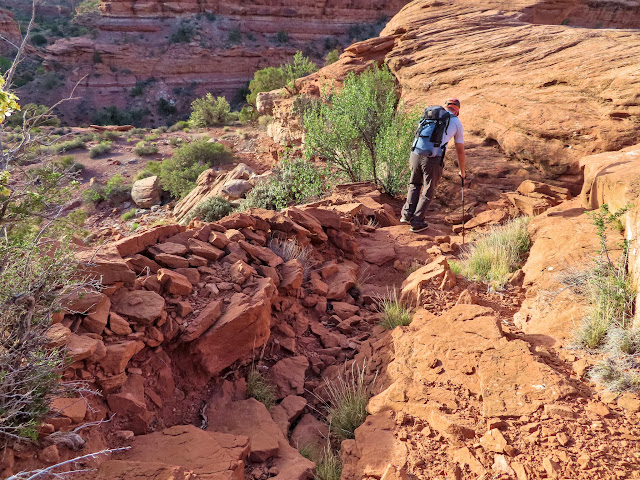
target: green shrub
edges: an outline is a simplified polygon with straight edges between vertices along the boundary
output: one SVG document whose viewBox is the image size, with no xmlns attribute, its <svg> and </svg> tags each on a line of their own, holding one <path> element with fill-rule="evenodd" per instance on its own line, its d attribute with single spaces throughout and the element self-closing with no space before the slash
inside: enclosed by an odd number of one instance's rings
<svg viewBox="0 0 640 480">
<path fill-rule="evenodd" d="M 238 119 L 242 124 L 246 124 L 251 122 L 257 120 L 258 116 L 257 110 L 253 106 L 245 105 L 241 110 L 238 115 Z"/>
<path fill-rule="evenodd" d="M 325 61 L 325 66 L 330 65 L 338 61 L 340 54 L 338 49 L 334 49 L 330 51 L 326 54 Z"/>
<path fill-rule="evenodd" d="M 462 255 L 460 262 L 462 273 L 466 278 L 491 284 L 495 288 L 502 288 L 508 281 L 511 273 L 518 269 L 530 247 L 530 240 L 527 230 L 530 217 L 518 217 L 503 225 L 492 227 L 489 232 L 479 237 L 474 243 L 469 245 Z"/>
<path fill-rule="evenodd" d="M 134 149 L 134 153 L 139 156 L 145 156 L 154 155 L 158 153 L 158 146 L 148 144 L 144 141 L 139 141 L 136 145 Z"/>
<path fill-rule="evenodd" d="M 164 98 L 159 98 L 157 105 L 157 110 L 160 115 L 165 116 L 173 115 L 177 112 L 177 108 L 174 103 Z"/>
<path fill-rule="evenodd" d="M 173 43 L 187 43 L 191 42 L 193 38 L 196 34 L 196 30 L 194 26 L 190 24 L 188 20 L 182 20 L 170 37 L 170 41 Z"/>
<path fill-rule="evenodd" d="M 378 311 L 382 313 L 383 317 L 379 324 L 387 330 L 392 330 L 398 326 L 409 326 L 412 320 L 412 314 L 411 310 L 405 307 L 400 301 L 395 290 L 394 289 L 393 293 L 383 298 L 377 299 L 376 306 Z"/>
<path fill-rule="evenodd" d="M 211 93 L 207 93 L 206 96 L 195 100 L 192 104 L 192 109 L 189 123 L 195 127 L 208 127 L 218 125 L 224 125 L 228 120 L 230 109 L 229 102 L 223 97 L 214 98 Z"/>
<path fill-rule="evenodd" d="M 283 30 L 279 30 L 276 36 L 277 43 L 285 43 L 289 42 L 289 37 L 288 33 Z"/>
<path fill-rule="evenodd" d="M 181 131 L 188 127 L 189 126 L 189 122 L 185 121 L 179 121 L 170 127 L 169 126 L 168 132 L 172 133 L 177 131 Z"/>
<path fill-rule="evenodd" d="M 84 141 L 79 137 L 75 137 L 67 141 L 56 143 L 53 146 L 53 150 L 57 153 L 61 153 L 80 148 L 86 148 Z"/>
<path fill-rule="evenodd" d="M 50 108 L 39 104 L 30 103 L 23 106 L 21 111 L 16 112 L 5 120 L 5 125 L 15 127 L 24 125 L 25 118 L 31 127 L 36 127 L 48 126 L 59 127 L 60 125 L 60 119 L 50 111 Z"/>
<path fill-rule="evenodd" d="M 276 396 L 275 397 L 276 390 L 274 385 L 269 382 L 265 375 L 260 372 L 256 367 L 251 367 L 247 376 L 247 392 L 248 396 L 257 400 L 264 404 L 268 411 L 275 404 Z"/>
<path fill-rule="evenodd" d="M 265 127 L 271 124 L 274 120 L 272 116 L 267 115 L 263 115 L 258 118 L 258 124 L 261 126 Z"/>
<path fill-rule="evenodd" d="M 202 140 L 183 145 L 176 149 L 172 157 L 163 161 L 160 168 L 160 178 L 162 187 L 169 192 L 175 198 L 181 198 L 195 187 L 195 182 L 200 174 L 208 168 L 228 162 L 231 158 L 231 154 L 223 145 L 216 143 L 211 143 L 205 140 Z"/>
<path fill-rule="evenodd" d="M 131 231 L 135 231 L 139 228 L 140 224 L 136 222 L 135 222 L 131 224 L 130 229 Z"/>
<path fill-rule="evenodd" d="M 198 218 L 204 222 L 215 222 L 227 216 L 232 212 L 234 207 L 229 201 L 222 197 L 218 196 L 214 196 L 203 201 L 194 207 L 187 217 L 188 221 L 194 218 Z"/>
<path fill-rule="evenodd" d="M 41 85 L 44 90 L 52 90 L 56 88 L 62 84 L 61 79 L 54 73 L 50 72 L 46 73 L 40 77 Z"/>
<path fill-rule="evenodd" d="M 42 46 L 47 45 L 48 42 L 45 36 L 41 34 L 36 34 L 31 36 L 31 43 L 35 46 Z"/>
<path fill-rule="evenodd" d="M 13 62 L 11 59 L 1 56 L 0 57 L 0 74 L 3 74 L 11 68 Z"/>
<path fill-rule="evenodd" d="M 93 62 L 94 64 L 103 63 L 103 61 L 100 53 L 96 51 L 94 51 L 93 56 Z"/>
<path fill-rule="evenodd" d="M 112 151 L 113 146 L 112 142 L 107 141 L 103 141 L 89 150 L 89 155 L 91 158 L 95 158 L 99 156 Z"/>
<path fill-rule="evenodd" d="M 274 174 L 272 178 L 260 182 L 249 192 L 241 203 L 240 209 L 256 207 L 274 210 L 280 210 L 295 204 L 306 203 L 312 199 L 321 197 L 330 187 L 324 174 L 311 163 L 301 159 L 294 160 L 284 160 L 278 167 L 274 168 Z"/>
<path fill-rule="evenodd" d="M 140 123 L 149 113 L 149 109 L 143 108 L 139 109 L 135 108 L 126 109 L 122 110 L 113 105 L 104 108 L 94 113 L 92 117 L 92 123 L 99 125 L 126 125 L 131 124 L 135 125 Z"/>
<path fill-rule="evenodd" d="M 160 177 L 161 171 L 161 162 L 157 161 L 148 161 L 144 169 L 139 172 L 134 178 L 134 181 L 137 181 L 141 179 L 153 176 L 157 176 Z"/>
<path fill-rule="evenodd" d="M 98 13 L 99 11 L 100 0 L 83 0 L 75 6 L 75 10 L 76 16 L 88 15 L 94 13 Z"/>
<path fill-rule="evenodd" d="M 387 67 L 367 71 L 358 76 L 349 74 L 342 89 L 333 95 L 324 95 L 323 101 L 306 110 L 303 117 L 303 124 L 305 132 L 305 153 L 307 157 L 320 156 L 352 181 L 370 181 L 383 186 L 391 195 L 396 194 L 406 187 L 407 176 L 406 159 L 418 117 L 418 111 L 407 112 L 402 106 L 396 109 L 397 99 L 394 77 Z"/>
<path fill-rule="evenodd" d="M 122 215 L 122 219 L 123 221 L 127 221 L 135 217 L 137 212 L 138 211 L 134 208 L 126 212 Z"/>
<path fill-rule="evenodd" d="M 93 185 L 90 189 L 84 191 L 83 194 L 86 200 L 96 203 L 106 201 L 113 205 L 114 205 L 126 200 L 130 195 L 131 186 L 125 183 L 124 180 L 120 174 L 117 174 L 110 178 L 104 186 L 97 184 Z"/>
<path fill-rule="evenodd" d="M 82 171 L 84 169 L 84 165 L 75 161 L 74 157 L 71 155 L 61 156 L 57 161 L 56 164 L 60 170 L 65 171 L 69 171 L 74 173 Z"/>
<path fill-rule="evenodd" d="M 247 102 L 252 105 L 255 105 L 258 93 L 271 91 L 288 86 L 292 88 L 295 79 L 306 76 L 318 70 L 317 67 L 307 57 L 303 56 L 302 52 L 298 51 L 295 55 L 292 63 L 285 64 L 278 67 L 268 67 L 258 71 L 254 74 L 254 78 L 250 81 L 249 86 L 250 93 L 247 97 Z"/>
<path fill-rule="evenodd" d="M 237 44 L 241 42 L 242 40 L 242 34 L 240 29 L 238 28 L 234 28 L 229 32 L 228 37 L 228 41 L 233 44 Z"/>
</svg>

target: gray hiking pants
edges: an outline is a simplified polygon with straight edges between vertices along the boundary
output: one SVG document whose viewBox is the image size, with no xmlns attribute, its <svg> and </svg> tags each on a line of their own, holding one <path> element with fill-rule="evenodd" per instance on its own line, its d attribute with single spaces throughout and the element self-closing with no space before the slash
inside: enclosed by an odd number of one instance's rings
<svg viewBox="0 0 640 480">
<path fill-rule="evenodd" d="M 402 215 L 412 218 L 412 223 L 417 222 L 424 221 L 428 208 L 434 197 L 436 188 L 442 176 L 444 164 L 443 159 L 439 157 L 433 158 L 418 155 L 411 152 L 409 160 L 411 171 L 410 183 L 408 189 L 407 199 L 402 211 Z"/>
</svg>

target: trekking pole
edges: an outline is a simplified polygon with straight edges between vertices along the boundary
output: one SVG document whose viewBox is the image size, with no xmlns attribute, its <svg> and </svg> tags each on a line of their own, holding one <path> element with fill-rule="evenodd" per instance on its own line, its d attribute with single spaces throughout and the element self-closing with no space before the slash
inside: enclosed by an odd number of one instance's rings
<svg viewBox="0 0 640 480">
<path fill-rule="evenodd" d="M 463 246 L 465 243 L 465 212 L 464 191 L 464 178 L 460 176 L 461 180 L 462 194 L 462 238 Z"/>
</svg>

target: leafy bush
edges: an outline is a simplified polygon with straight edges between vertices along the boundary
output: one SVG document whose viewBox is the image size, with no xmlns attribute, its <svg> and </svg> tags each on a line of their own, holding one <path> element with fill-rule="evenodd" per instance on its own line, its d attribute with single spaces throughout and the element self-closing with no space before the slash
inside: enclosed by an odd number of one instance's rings
<svg viewBox="0 0 640 480">
<path fill-rule="evenodd" d="M 161 162 L 157 161 L 148 161 L 144 169 L 139 172 L 134 178 L 134 181 L 137 181 L 141 179 L 153 176 L 160 176 L 161 172 Z"/>
<path fill-rule="evenodd" d="M 408 112 L 402 107 L 396 109 L 397 97 L 394 78 L 387 67 L 367 71 L 358 76 L 349 74 L 341 90 L 332 95 L 323 94 L 323 102 L 304 112 L 303 123 L 305 134 L 305 153 L 307 157 L 320 156 L 353 181 L 371 181 L 384 187 L 391 194 L 395 194 L 405 187 L 408 171 L 406 160 L 418 116 L 418 112 Z"/>
<path fill-rule="evenodd" d="M 292 88 L 295 79 L 306 76 L 316 71 L 318 67 L 299 51 L 294 56 L 293 63 L 289 63 L 276 67 L 268 67 L 258 71 L 254 74 L 254 78 L 250 81 L 249 86 L 250 94 L 246 97 L 249 104 L 255 105 L 258 93 L 271 91 L 288 86 Z"/>
<path fill-rule="evenodd" d="M 92 117 L 92 123 L 99 125 L 119 125 L 138 124 L 149 114 L 149 110 L 145 108 L 140 109 L 134 108 L 121 110 L 114 106 L 108 106 L 94 113 Z"/>
<path fill-rule="evenodd" d="M 23 106 L 21 111 L 15 113 L 6 120 L 5 125 L 14 127 L 17 126 L 23 126 L 25 119 L 28 121 L 31 127 L 38 127 L 47 126 L 60 127 L 60 120 L 56 115 L 52 114 L 50 108 L 39 104 L 30 103 Z"/>
<path fill-rule="evenodd" d="M 84 141 L 79 137 L 75 137 L 67 141 L 56 143 L 53 146 L 53 150 L 57 153 L 61 153 L 69 151 L 74 149 L 81 148 L 86 148 Z"/>
<path fill-rule="evenodd" d="M 218 125 L 223 125 L 228 121 L 230 110 L 229 102 L 223 97 L 214 98 L 211 93 L 207 93 L 205 97 L 197 99 L 192 102 L 192 109 L 190 119 L 190 124 L 195 127 L 208 127 Z"/>
<path fill-rule="evenodd" d="M 110 178 L 104 186 L 95 183 L 90 189 L 84 191 L 83 194 L 86 200 L 96 203 L 106 201 L 113 205 L 114 205 L 126 200 L 130 196 L 131 186 L 125 183 L 124 180 L 120 174 L 117 174 Z"/>
<path fill-rule="evenodd" d="M 527 230 L 530 217 L 518 217 L 503 225 L 492 227 L 489 232 L 479 237 L 473 244 L 469 244 L 462 256 L 460 261 L 462 273 L 467 279 L 480 281 L 490 284 L 495 288 L 502 288 L 507 282 L 510 276 L 521 264 L 524 256 L 530 247 L 530 240 Z"/>
<path fill-rule="evenodd" d="M 89 155 L 91 158 L 95 158 L 106 153 L 110 152 L 113 148 L 113 143 L 108 141 L 103 141 L 89 150 Z"/>
<path fill-rule="evenodd" d="M 160 98 L 157 103 L 157 110 L 160 115 L 165 116 L 173 115 L 178 111 L 174 103 L 164 98 Z"/>
<path fill-rule="evenodd" d="M 74 173 L 82 171 L 84 169 L 84 165 L 75 161 L 74 157 L 71 155 L 65 155 L 67 156 L 60 157 L 56 163 L 59 168 L 64 171 L 69 171 Z"/>
<path fill-rule="evenodd" d="M 36 34 L 31 37 L 31 43 L 36 46 L 42 46 L 47 45 L 48 42 L 45 36 L 41 34 Z"/>
<path fill-rule="evenodd" d="M 275 388 L 261 372 L 253 366 L 249 371 L 247 378 L 247 391 L 248 395 L 264 404 L 267 409 L 271 409 L 275 403 L 276 398 L 275 393 Z"/>
<path fill-rule="evenodd" d="M 301 159 L 282 161 L 280 165 L 274 169 L 274 174 L 272 178 L 260 182 L 250 191 L 242 202 L 240 208 L 245 209 L 256 207 L 274 210 L 280 210 L 294 204 L 305 203 L 314 198 L 320 198 L 330 187 L 323 173 L 311 163 Z"/>
<path fill-rule="evenodd" d="M 244 124 L 254 121 L 258 118 L 258 113 L 256 109 L 252 106 L 246 105 L 241 110 L 239 113 L 238 118 L 241 123 Z"/>
<path fill-rule="evenodd" d="M 170 40 L 173 43 L 189 43 L 193 38 L 196 34 L 196 30 L 194 26 L 190 24 L 188 20 L 182 20 L 176 29 L 171 35 Z"/>
<path fill-rule="evenodd" d="M 172 157 L 163 161 L 160 167 L 160 178 L 162 187 L 169 192 L 175 198 L 181 198 L 195 187 L 195 182 L 200 174 L 208 168 L 228 162 L 231 158 L 231 154 L 223 145 L 216 143 L 211 143 L 205 140 L 201 140 L 193 143 L 183 145 L 177 149 Z"/>
<path fill-rule="evenodd" d="M 338 61 L 340 54 L 338 49 L 334 49 L 330 51 L 326 54 L 325 61 L 325 66 L 330 65 Z"/>
<path fill-rule="evenodd" d="M 201 202 L 193 208 L 187 217 L 188 222 L 189 221 L 194 218 L 198 218 L 204 222 L 215 222 L 227 216 L 233 211 L 234 207 L 229 201 L 222 197 L 218 196 L 214 196 Z"/>
<path fill-rule="evenodd" d="M 228 37 L 228 41 L 233 44 L 237 44 L 241 42 L 242 40 L 242 34 L 240 29 L 238 28 L 234 28 L 229 32 Z"/>
<path fill-rule="evenodd" d="M 134 149 L 134 153 L 139 156 L 146 156 L 153 155 L 158 153 L 158 146 L 148 144 L 144 141 L 139 141 L 136 145 Z"/>
</svg>

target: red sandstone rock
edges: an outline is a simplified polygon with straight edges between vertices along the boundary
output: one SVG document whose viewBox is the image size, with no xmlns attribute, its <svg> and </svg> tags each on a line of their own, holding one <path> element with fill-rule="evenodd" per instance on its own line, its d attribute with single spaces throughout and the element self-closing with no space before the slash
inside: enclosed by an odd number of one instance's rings
<svg viewBox="0 0 640 480">
<path fill-rule="evenodd" d="M 51 403 L 51 410 L 61 415 L 70 419 L 74 423 L 79 423 L 84 419 L 87 409 L 87 403 L 85 399 L 81 397 L 76 398 L 68 397 L 59 397 L 53 399 Z"/>
<path fill-rule="evenodd" d="M 178 268 L 189 268 L 189 261 L 185 258 L 181 256 L 171 254 L 163 253 L 158 253 L 154 258 L 156 262 L 160 265 L 173 269 Z"/>
<path fill-rule="evenodd" d="M 165 302 L 164 298 L 154 292 L 148 291 L 120 291 L 114 298 L 114 304 L 113 308 L 115 312 L 137 322 L 148 325 L 156 321 L 162 314 L 164 310 Z"/>
<path fill-rule="evenodd" d="M 112 332 L 117 335 L 127 335 L 132 332 L 128 322 L 121 316 L 114 312 L 110 312 L 109 317 L 109 327 Z"/>
<path fill-rule="evenodd" d="M 67 343 L 66 345 L 68 354 L 70 355 L 72 361 L 75 362 L 88 358 L 95 353 L 98 345 L 98 340 L 96 340 L 87 336 L 81 336 L 71 333 L 68 337 Z"/>
<path fill-rule="evenodd" d="M 156 274 L 160 266 L 156 262 L 152 260 L 145 256 L 138 254 L 132 255 L 132 257 L 125 259 L 126 264 L 134 271 L 138 274 Z"/>
<path fill-rule="evenodd" d="M 221 258 L 225 255 L 224 251 L 217 248 L 208 243 L 195 239 L 189 239 L 188 242 L 189 247 L 194 254 L 201 257 L 205 258 L 209 260 L 215 261 Z"/>
<path fill-rule="evenodd" d="M 304 384 L 307 370 L 309 366 L 309 360 L 304 356 L 284 358 L 278 362 L 270 369 L 269 374 L 270 377 L 276 387 L 276 393 L 278 399 L 291 395 L 302 395 L 304 392 Z"/>
<path fill-rule="evenodd" d="M 298 259 L 292 259 L 282 265 L 281 270 L 282 280 L 278 289 L 287 294 L 295 295 L 303 284 L 303 267 L 301 263 Z"/>
<path fill-rule="evenodd" d="M 240 241 L 239 244 L 248 254 L 257 260 L 264 262 L 267 266 L 276 267 L 282 264 L 283 260 L 272 251 L 266 247 L 262 247 L 249 244 L 245 241 Z"/>
<path fill-rule="evenodd" d="M 180 232 L 184 231 L 185 227 L 178 225 L 166 225 L 162 226 L 158 226 L 146 231 L 134 234 L 119 241 L 115 242 L 114 246 L 122 257 L 130 256 L 141 252 L 146 248 L 155 244 L 162 239 L 175 235 Z"/>
<path fill-rule="evenodd" d="M 162 190 L 158 176 L 151 176 L 137 181 L 133 183 L 131 193 L 131 198 L 136 205 L 141 208 L 149 208 L 152 206 L 161 204 L 161 198 Z"/>
<path fill-rule="evenodd" d="M 239 285 L 241 285 L 252 275 L 257 274 L 256 270 L 241 260 L 239 260 L 230 267 L 230 272 L 232 280 Z"/>
<path fill-rule="evenodd" d="M 158 272 L 158 280 L 164 287 L 166 292 L 171 294 L 184 296 L 189 294 L 193 291 L 193 286 L 185 276 L 172 270 L 164 269 L 160 269 Z"/>
<path fill-rule="evenodd" d="M 305 228 L 310 234 L 311 239 L 320 242 L 326 242 L 328 238 L 322 227 L 322 225 L 316 217 L 296 207 L 290 207 L 282 212 L 289 217 L 295 222 Z"/>
<path fill-rule="evenodd" d="M 222 301 L 215 300 L 205 307 L 199 315 L 188 324 L 181 337 L 180 340 L 184 342 L 190 342 L 200 337 L 207 329 L 213 325 L 220 316 L 222 312 Z"/>
<path fill-rule="evenodd" d="M 438 288 L 446 290 L 450 290 L 456 283 L 455 276 L 450 270 L 447 260 L 444 256 L 439 256 L 430 263 L 410 274 L 402 284 L 401 301 L 416 305 L 420 305 L 422 300 L 422 290 L 430 288 Z"/>
<path fill-rule="evenodd" d="M 107 345 L 107 349 L 106 356 L 103 360 L 100 365 L 104 372 L 109 375 L 117 375 L 123 373 L 131 357 L 141 350 L 144 346 L 141 342 L 130 340 Z"/>
</svg>

